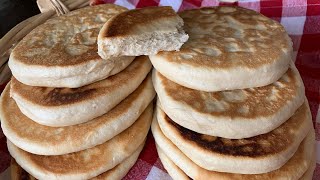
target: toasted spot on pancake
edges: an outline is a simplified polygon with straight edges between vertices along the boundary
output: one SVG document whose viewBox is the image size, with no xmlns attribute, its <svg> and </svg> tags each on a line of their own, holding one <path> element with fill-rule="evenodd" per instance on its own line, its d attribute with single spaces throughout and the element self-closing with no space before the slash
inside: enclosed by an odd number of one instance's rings
<svg viewBox="0 0 320 180">
<path fill-rule="evenodd" d="M 66 104 L 77 101 L 77 100 L 82 99 L 85 97 L 91 96 L 89 95 L 95 92 L 93 91 L 96 91 L 96 89 L 90 89 L 82 91 L 81 92 L 70 89 L 69 92 L 60 88 L 58 89 L 54 89 L 47 94 L 45 99 L 45 103 L 48 105 L 57 105 Z"/>
<path fill-rule="evenodd" d="M 41 104 L 48 106 L 57 106 L 65 104 L 69 104 L 82 101 L 89 97 L 91 97 L 100 90 L 93 88 L 88 89 L 82 88 L 74 88 L 76 89 L 68 88 L 56 88 L 38 87 L 28 86 L 23 84 L 18 81 L 13 77 L 11 83 L 11 87 L 16 90 L 24 96 L 29 98 Z M 34 96 L 30 96 L 30 93 L 34 94 L 32 95 Z"/>
<path fill-rule="evenodd" d="M 209 142 L 215 141 L 217 137 L 213 136 L 205 135 L 201 135 L 201 139 L 202 139 Z"/>
<path fill-rule="evenodd" d="M 288 146 L 294 142 L 295 133 L 297 133 L 297 131 L 304 122 L 309 120 L 308 108 L 306 104 L 303 104 L 290 119 L 274 130 L 268 133 L 255 136 L 250 138 L 238 139 L 229 139 L 218 137 L 200 134 L 185 128 L 181 126 L 173 121 L 167 116 L 165 116 L 165 122 L 173 128 L 176 129 L 180 136 L 184 138 L 187 141 L 194 143 L 194 145 L 204 149 L 215 153 L 219 153 L 223 155 L 236 156 L 243 156 L 256 158 L 278 153 L 285 150 Z"/>
</svg>

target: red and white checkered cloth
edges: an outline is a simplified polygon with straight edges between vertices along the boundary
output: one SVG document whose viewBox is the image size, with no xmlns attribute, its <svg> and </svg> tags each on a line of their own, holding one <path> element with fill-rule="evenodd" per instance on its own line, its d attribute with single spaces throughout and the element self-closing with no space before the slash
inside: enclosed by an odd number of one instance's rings
<svg viewBox="0 0 320 180">
<path fill-rule="evenodd" d="M 294 46 L 294 57 L 295 63 L 300 72 L 306 88 L 306 96 L 308 98 L 316 131 L 317 161 L 317 165 L 313 180 L 320 180 L 320 110 L 319 106 L 320 102 L 320 0 L 240 0 L 235 3 L 221 3 L 217 0 L 91 0 L 91 5 L 106 3 L 114 3 L 131 9 L 149 6 L 171 6 L 177 11 L 179 11 L 207 6 L 230 5 L 241 6 L 247 8 L 252 9 L 280 22 L 285 27 L 293 42 Z M 160 180 L 171 179 L 164 169 L 158 157 L 154 140 L 150 132 L 146 145 L 137 162 L 124 179 L 137 180 L 147 179 Z M 6 139 L 0 130 L 0 174 L 8 168 L 10 159 L 6 146 Z"/>
</svg>

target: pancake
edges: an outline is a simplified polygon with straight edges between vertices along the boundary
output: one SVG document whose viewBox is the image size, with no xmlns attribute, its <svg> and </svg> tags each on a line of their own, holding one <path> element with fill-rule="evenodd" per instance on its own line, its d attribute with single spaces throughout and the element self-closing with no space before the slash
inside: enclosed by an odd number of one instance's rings
<svg viewBox="0 0 320 180">
<path fill-rule="evenodd" d="M 83 86 L 99 80 L 104 79 L 121 71 L 133 61 L 134 57 L 120 57 L 104 60 L 98 55 L 97 38 L 100 29 L 106 21 L 118 13 L 126 11 L 128 9 L 112 4 L 104 5 L 92 6 L 73 11 L 67 14 L 53 18 L 47 21 L 33 30 L 21 40 L 13 50 L 9 59 L 9 66 L 12 72 L 13 76 L 17 78 L 22 83 L 33 86 L 56 87 L 64 87 L 75 88 Z"/>
<path fill-rule="evenodd" d="M 161 160 L 164 165 L 165 166 L 166 162 L 171 160 L 177 167 L 171 166 L 174 174 L 181 173 L 182 170 L 187 175 L 193 179 L 202 180 L 200 179 L 208 180 L 212 179 L 213 180 L 219 179 L 220 180 L 228 180 L 226 179 L 235 180 L 245 179 L 250 180 L 262 180 L 288 179 L 298 179 L 309 171 L 309 167 L 312 167 L 312 162 L 316 155 L 315 148 L 315 137 L 313 129 L 310 131 L 307 136 L 304 140 L 300 145 L 298 149 L 290 160 L 280 168 L 274 171 L 268 173 L 258 174 L 236 174 L 213 171 L 209 171 L 200 167 L 191 160 L 176 146 L 163 134 L 155 118 L 152 124 L 152 130 L 157 146 L 158 153 Z M 162 161 L 162 156 L 167 156 L 168 160 Z"/>
<path fill-rule="evenodd" d="M 144 146 L 140 146 L 136 152 L 128 158 L 112 169 L 105 172 L 96 177 L 92 178 L 92 180 L 120 180 L 125 177 L 125 176 L 133 166 L 137 160 Z"/>
<path fill-rule="evenodd" d="M 170 51 L 179 50 L 183 43 L 187 41 L 188 37 L 183 30 L 183 21 L 170 6 L 163 6 L 161 7 L 148 7 L 140 9 L 134 9 L 120 13 L 114 16 L 106 22 L 100 31 L 98 37 L 98 53 L 102 58 L 107 59 L 111 57 L 126 56 L 152 55 L 156 54 L 160 51 Z"/>
<path fill-rule="evenodd" d="M 151 124 L 152 114 L 152 107 L 147 109 L 133 125 L 118 135 L 106 142 L 102 144 L 86 150 L 68 154 L 56 156 L 44 156 L 32 154 L 22 150 L 17 147 L 12 143 L 9 140 L 7 141 L 8 149 L 11 155 L 17 162 L 20 166 L 37 179 L 86 179 L 94 177 L 113 168 L 134 153 L 144 142 Z"/>
<path fill-rule="evenodd" d="M 132 155 L 122 162 L 110 170 L 107 171 L 101 174 L 96 177 L 92 178 L 92 180 L 97 180 L 101 179 L 106 180 L 119 180 L 123 178 L 128 172 L 130 169 L 135 163 L 136 162 L 143 147 L 143 145 L 140 145 L 140 146 Z M 13 158 L 12 157 L 11 166 L 11 180 L 35 180 L 35 178 L 23 169 L 17 164 Z"/>
<path fill-rule="evenodd" d="M 155 89 L 162 105 L 163 109 L 170 118 L 182 126 L 199 133 L 233 139 L 238 139 L 250 137 L 269 132 L 279 126 L 293 115 L 296 110 L 303 104 L 305 98 L 304 91 L 304 85 L 298 72 L 293 65 L 279 80 L 267 86 L 256 88 L 216 92 L 207 92 L 190 89 L 179 85 L 166 78 L 158 72 L 154 70 L 153 77 L 153 81 Z"/>
<path fill-rule="evenodd" d="M 172 81 L 189 88 L 205 91 L 215 91 L 239 89 L 264 86 L 274 82 L 282 76 L 287 70 L 292 57 L 292 42 L 285 30 L 279 23 L 264 16 L 254 11 L 238 7 L 227 7 L 218 7 L 204 8 L 184 11 L 179 14 L 184 19 L 184 29 L 189 36 L 189 40 L 181 47 L 180 51 L 172 52 L 161 52 L 155 55 L 149 56 L 152 63 L 158 71 Z"/>
<path fill-rule="evenodd" d="M 228 139 L 196 133 L 177 124 L 173 121 L 158 107 L 156 114 L 161 129 L 165 136 L 169 139 L 187 156 L 194 162 L 201 167 L 208 170 L 214 171 L 234 173 L 245 174 L 257 174 L 266 173 L 278 169 L 283 165 L 291 158 L 298 148 L 299 145 L 313 126 L 312 124 L 311 115 L 308 105 L 304 103 L 290 119 L 274 130 L 266 134 L 244 139 Z"/>
<path fill-rule="evenodd" d="M 159 147 L 160 146 L 157 146 L 157 150 L 159 155 L 159 158 L 170 176 L 171 176 L 173 180 L 185 180 L 190 179 L 192 178 L 188 177 L 186 173 L 185 173 L 171 161 Z M 316 165 L 315 160 L 313 160 L 314 162 L 312 165 L 311 163 L 309 167 L 307 170 L 303 175 L 303 176 L 297 179 L 301 180 L 312 180 L 313 175 Z M 265 177 L 265 179 L 269 179 L 272 180 L 277 179 L 281 179 L 281 176 L 280 178 L 276 177 L 272 177 L 272 174 L 271 177 Z M 204 177 L 207 178 L 203 180 L 208 180 L 212 179 L 215 180 L 216 177 L 214 175 L 212 178 L 208 177 Z M 240 176 L 239 178 L 233 178 L 235 177 L 229 178 L 233 180 L 236 179 L 245 179 Z M 251 178 L 249 177 L 249 179 L 255 179 L 260 180 L 261 177 L 253 178 L 255 177 Z M 200 177 L 202 176 L 200 175 L 199 174 L 200 178 L 194 178 L 198 180 L 204 179 Z M 217 177 L 220 178 L 218 179 L 228 179 L 228 178 Z M 220 172 L 215 172 L 216 174 Z M 251 175 L 246 175 L 249 176 L 250 176 Z"/>
<path fill-rule="evenodd" d="M 188 180 L 192 179 L 190 178 L 178 167 L 166 156 L 158 145 L 156 145 L 156 147 L 158 154 L 159 158 L 161 161 L 164 167 L 173 180 Z"/>
<path fill-rule="evenodd" d="M 136 89 L 146 77 L 151 68 L 151 64 L 148 58 L 144 56 L 136 58 L 126 69 L 119 73 L 106 79 L 100 81 L 89 85 L 74 89 L 66 88 L 50 88 L 29 86 L 21 83 L 14 78 L 11 81 L 11 86 L 10 95 L 16 102 L 21 112 L 29 118 L 38 123 L 43 125 L 59 127 L 73 125 L 83 123 L 93 119 L 106 113 L 118 104 Z"/>
<path fill-rule="evenodd" d="M 4 133 L 9 140 L 21 149 L 34 154 L 45 155 L 59 155 L 84 150 L 105 142 L 126 129 L 134 123 L 154 98 L 155 94 L 152 84 L 151 75 L 148 76 L 137 89 L 124 100 L 107 113 L 88 122 L 72 126 L 58 127 L 51 127 L 38 124 L 23 115 L 12 98 L 9 97 L 9 91 L 10 85 L 8 84 L 1 97 L 0 106 L 0 111 L 1 125 Z"/>
</svg>

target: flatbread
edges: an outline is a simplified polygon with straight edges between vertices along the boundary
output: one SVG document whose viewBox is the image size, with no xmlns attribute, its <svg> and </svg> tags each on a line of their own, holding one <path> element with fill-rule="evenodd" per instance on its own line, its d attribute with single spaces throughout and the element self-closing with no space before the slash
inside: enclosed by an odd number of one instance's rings
<svg viewBox="0 0 320 180">
<path fill-rule="evenodd" d="M 200 167 L 191 160 L 176 146 L 163 134 L 158 124 L 156 119 L 154 118 L 152 125 L 152 130 L 157 146 L 159 156 L 163 164 L 165 165 L 168 160 L 170 160 L 176 165 L 176 167 L 172 166 L 173 170 L 175 174 L 183 172 L 187 175 L 193 179 L 202 180 L 217 180 L 215 179 L 224 180 L 240 180 L 244 179 L 251 180 L 258 180 L 265 179 L 263 180 L 288 179 L 298 179 L 309 171 L 309 168 L 312 164 L 313 158 L 314 160 L 316 155 L 315 146 L 315 137 L 313 129 L 308 134 L 297 150 L 292 158 L 283 166 L 276 170 L 268 173 L 260 174 L 236 174 L 213 171 L 209 171 Z M 162 161 L 164 155 L 169 159 Z"/>
<path fill-rule="evenodd" d="M 157 144 L 157 149 L 159 157 L 163 165 L 173 180 L 188 180 L 192 178 L 188 177 L 186 173 L 185 173 L 177 166 L 172 162 L 170 158 L 169 159 Z M 315 162 L 313 163 L 311 163 L 309 167 L 302 177 L 299 178 L 299 180 L 312 180 L 314 171 L 316 166 L 315 160 L 311 160 Z M 228 179 L 228 178 L 216 177 L 214 176 L 212 177 L 206 177 L 204 178 L 208 178 L 203 180 L 208 180 L 212 179 L 215 180 L 215 178 L 224 179 Z M 270 176 L 268 179 L 273 180 L 278 179 L 282 179 L 282 177 L 279 178 Z M 233 180 L 235 179 L 239 179 L 243 178 L 241 176 L 239 178 L 235 178 L 233 177 L 229 178 L 229 179 Z M 251 179 L 255 179 L 260 180 L 259 174 L 258 177 L 254 178 L 248 178 Z M 201 180 L 201 174 L 199 179 L 196 180 Z"/>
<path fill-rule="evenodd" d="M 184 19 L 184 28 L 190 39 L 181 47 L 180 51 L 174 52 L 161 52 L 155 55 L 149 56 L 152 63 L 158 71 L 172 81 L 189 88 L 205 91 L 215 91 L 239 89 L 264 86 L 273 83 L 283 75 L 287 70 L 291 61 L 293 51 L 292 48 L 292 42 L 282 25 L 252 10 L 245 9 L 240 7 L 209 7 L 184 11 L 178 14 Z"/>
<path fill-rule="evenodd" d="M 124 100 L 107 113 L 88 122 L 72 126 L 58 127 L 51 127 L 38 124 L 22 114 L 18 107 L 12 98 L 9 97 L 9 91 L 10 85 L 8 84 L 2 94 L 0 102 L 0 110 L 1 126 L 6 137 L 13 143 L 20 148 L 30 153 L 42 155 L 60 155 L 79 151 L 90 148 L 107 141 L 131 126 L 138 118 L 147 107 L 153 99 L 155 95 L 150 74 L 147 77 L 137 89 Z"/>
<path fill-rule="evenodd" d="M 64 126 L 74 125 L 86 122 L 106 113 L 118 104 L 136 89 L 146 77 L 152 67 L 148 58 L 144 56 L 139 56 L 126 69 L 115 75 L 95 83 L 75 89 L 65 88 L 50 88 L 29 86 L 21 83 L 14 78 L 11 81 L 11 86 L 10 95 L 16 102 L 21 112 L 29 118 L 38 123 L 44 125 L 57 127 Z"/>
<path fill-rule="evenodd" d="M 178 167 L 166 156 L 158 145 L 156 145 L 156 147 L 158 154 L 159 158 L 161 161 L 164 167 L 173 180 L 190 180 L 190 178 Z"/>
<path fill-rule="evenodd" d="M 38 179 L 86 179 L 94 177 L 113 168 L 134 153 L 145 140 L 150 127 L 153 111 L 150 105 L 133 125 L 118 135 L 106 142 L 102 144 L 86 150 L 68 154 L 56 156 L 44 156 L 32 154 L 22 150 L 17 147 L 12 143 L 9 140 L 7 141 L 8 149 L 11 155 L 17 162 L 20 166 L 33 176 Z"/>
<path fill-rule="evenodd" d="M 179 50 L 183 43 L 187 41 L 188 36 L 183 29 L 183 21 L 181 17 L 176 14 L 172 7 L 168 6 L 164 6 L 160 7 L 147 7 L 139 9 L 133 9 L 118 14 L 109 19 L 104 25 L 100 31 L 98 37 L 98 52 L 101 57 L 105 59 L 112 57 L 127 56 L 152 55 L 156 54 L 160 51 L 168 51 Z"/>
<path fill-rule="evenodd" d="M 293 116 L 280 126 L 274 130 L 268 133 L 253 137 L 244 139 L 229 139 L 200 134 L 187 129 L 177 124 L 173 121 L 158 107 L 156 112 L 156 116 L 161 129 L 165 136 L 169 139 L 185 154 L 194 162 L 202 168 L 212 171 L 246 174 L 257 174 L 266 173 L 277 169 L 284 165 L 293 155 L 298 148 L 300 143 L 306 136 L 313 126 L 311 118 L 311 114 L 308 105 L 304 103 Z"/>
<path fill-rule="evenodd" d="M 190 89 L 179 85 L 171 81 L 158 72 L 154 70 L 153 75 L 153 82 L 160 101 L 162 105 L 163 109 L 170 118 L 182 126 L 199 133 L 233 139 L 238 139 L 250 137 L 269 132 L 279 126 L 293 115 L 296 110 L 302 105 L 305 99 L 304 86 L 299 73 L 293 64 L 290 69 L 277 81 L 267 86 L 256 88 L 250 88 L 246 89 L 216 92 L 207 92 Z"/>
<path fill-rule="evenodd" d="M 132 155 L 116 166 L 110 170 L 107 171 L 101 174 L 96 177 L 92 178 L 92 180 L 119 180 L 123 178 L 128 172 L 133 165 L 134 165 L 138 158 L 142 149 L 143 149 L 144 145 L 143 143 Z M 36 180 L 33 176 L 29 174 L 17 164 L 15 160 L 12 157 L 10 169 L 11 167 L 11 180 Z"/>
<path fill-rule="evenodd" d="M 64 87 L 75 88 L 83 86 L 99 80 L 104 79 L 121 71 L 133 61 L 134 57 L 120 57 L 104 60 L 98 55 L 97 38 L 100 29 L 107 20 L 119 13 L 127 10 L 126 8 L 111 4 L 106 5 L 92 6 L 73 11 L 67 14 L 53 18 L 47 21 L 33 30 L 21 40 L 13 50 L 10 56 L 9 65 L 13 75 L 22 83 L 33 86 L 58 87 Z"/>
<path fill-rule="evenodd" d="M 126 175 L 136 162 L 144 146 L 141 146 L 135 153 L 128 158 L 112 169 L 107 171 L 96 177 L 92 178 L 92 180 L 120 180 L 126 176 Z"/>
</svg>

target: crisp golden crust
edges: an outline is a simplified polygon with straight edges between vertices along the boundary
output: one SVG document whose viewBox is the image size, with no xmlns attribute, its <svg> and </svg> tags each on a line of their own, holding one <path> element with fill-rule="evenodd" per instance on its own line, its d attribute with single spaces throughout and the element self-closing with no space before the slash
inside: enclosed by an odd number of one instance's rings
<svg viewBox="0 0 320 180">
<path fill-rule="evenodd" d="M 105 5 L 93 6 L 73 11 L 65 15 L 51 19 L 39 26 L 29 33 L 26 37 L 22 39 L 12 52 L 10 59 L 29 65 L 52 66 L 71 66 L 89 62 L 90 61 L 103 61 L 97 52 L 97 37 L 100 29 L 106 21 L 115 15 L 126 10 L 126 8 L 111 4 L 107 4 Z"/>
<path fill-rule="evenodd" d="M 162 6 L 164 7 L 151 7 L 140 9 L 135 9 L 123 12 L 111 18 L 103 28 L 103 29 L 101 33 L 101 37 L 111 37 L 124 36 L 130 34 L 137 28 L 141 26 L 147 25 L 156 21 L 161 21 L 165 19 L 175 18 L 179 17 L 178 16 L 171 7 L 167 6 Z"/>
<path fill-rule="evenodd" d="M 18 81 L 13 77 L 11 81 L 11 93 L 16 93 L 29 101 L 38 105 L 47 106 L 58 106 L 71 104 L 80 102 L 95 98 L 105 94 L 119 88 L 119 87 L 130 83 L 130 78 L 139 76 L 145 69 L 144 65 L 150 60 L 145 56 L 140 56 L 133 61 L 128 67 L 119 73 L 115 75 L 111 76 L 106 79 L 78 88 L 56 88 L 42 87 L 28 86 L 23 84 Z"/>
<path fill-rule="evenodd" d="M 205 151 L 223 155 L 224 156 L 242 157 L 257 158 L 261 158 L 280 153 L 285 150 L 293 144 L 295 144 L 296 138 L 301 135 L 300 129 L 305 126 L 306 122 L 310 121 L 310 113 L 307 105 L 305 104 L 299 108 L 293 116 L 279 127 L 272 131 L 268 133 L 256 136 L 250 138 L 240 139 L 229 139 L 206 135 L 201 134 L 194 132 L 179 125 L 173 121 L 167 116 L 165 118 L 164 123 L 168 126 L 180 136 L 188 143 L 192 144 L 199 149 Z M 162 122 L 161 118 L 159 121 Z"/>
<path fill-rule="evenodd" d="M 161 52 L 154 56 L 161 57 L 170 63 L 187 65 L 193 67 L 197 67 L 215 69 L 224 69 L 244 67 L 252 69 L 273 63 L 276 61 L 287 61 L 292 52 L 292 43 L 285 30 L 279 23 L 264 16 L 254 11 L 245 9 L 240 7 L 233 7 L 224 6 L 220 7 L 204 8 L 184 11 L 178 14 L 184 19 L 184 28 L 190 39 L 181 47 L 180 51 L 174 52 Z"/>
</svg>

